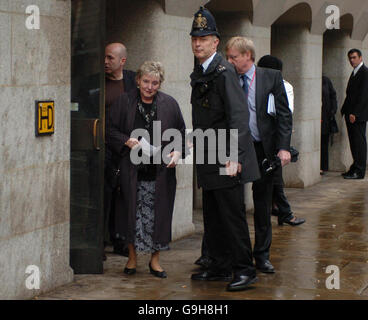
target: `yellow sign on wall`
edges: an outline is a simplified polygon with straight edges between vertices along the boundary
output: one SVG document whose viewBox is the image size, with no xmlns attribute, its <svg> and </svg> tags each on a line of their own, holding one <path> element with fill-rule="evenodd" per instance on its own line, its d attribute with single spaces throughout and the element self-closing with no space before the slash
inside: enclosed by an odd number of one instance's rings
<svg viewBox="0 0 368 320">
<path fill-rule="evenodd" d="M 45 135 L 49 135 L 54 133 L 54 122 L 55 118 L 54 105 L 54 101 L 36 101 L 36 136 Z"/>
</svg>

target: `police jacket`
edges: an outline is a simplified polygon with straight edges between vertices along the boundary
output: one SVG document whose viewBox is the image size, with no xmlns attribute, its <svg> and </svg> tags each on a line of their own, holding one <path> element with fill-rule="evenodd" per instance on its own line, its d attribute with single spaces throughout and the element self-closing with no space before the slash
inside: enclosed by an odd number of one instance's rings
<svg viewBox="0 0 368 320">
<path fill-rule="evenodd" d="M 200 65 L 196 66 L 191 76 L 192 95 L 191 96 L 193 129 L 195 134 L 196 129 L 206 132 L 209 128 L 214 130 L 216 137 L 216 144 L 210 143 L 205 138 L 202 148 L 198 147 L 199 142 L 197 137 L 194 141 L 196 153 L 195 157 L 197 170 L 198 186 L 209 190 L 230 187 L 243 183 L 254 181 L 260 177 L 256 156 L 249 128 L 249 114 L 246 97 L 241 87 L 237 76 L 234 67 L 225 60 L 218 52 L 204 74 Z M 230 129 L 237 129 L 237 134 L 238 140 L 235 149 L 236 157 L 231 159 L 241 163 L 242 167 L 242 172 L 235 177 L 231 177 L 226 175 L 220 175 L 219 169 L 225 167 L 225 163 L 219 158 L 220 151 L 228 156 L 232 155 L 230 148 Z M 204 152 L 203 163 L 198 163 L 198 152 Z M 222 132 L 226 132 L 226 140 L 217 140 Z M 216 155 L 215 161 L 212 161 L 211 155 Z"/>
</svg>

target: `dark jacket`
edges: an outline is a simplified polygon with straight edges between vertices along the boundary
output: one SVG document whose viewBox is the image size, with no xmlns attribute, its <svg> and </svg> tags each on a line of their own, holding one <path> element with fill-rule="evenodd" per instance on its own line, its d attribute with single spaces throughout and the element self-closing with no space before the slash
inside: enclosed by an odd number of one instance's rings
<svg viewBox="0 0 368 320">
<path fill-rule="evenodd" d="M 137 166 L 132 163 L 130 159 L 130 148 L 124 145 L 129 138 L 134 128 L 134 123 L 138 100 L 137 91 L 131 91 L 120 96 L 118 100 L 112 105 L 110 113 L 110 124 L 107 136 L 107 143 L 114 153 L 120 155 L 120 195 L 118 199 L 116 214 L 121 217 L 116 219 L 117 223 L 116 227 L 118 235 L 127 241 L 127 243 L 134 243 L 135 236 L 137 181 Z M 163 244 L 170 242 L 171 238 L 171 225 L 176 189 L 176 172 L 175 168 L 167 168 L 165 163 L 157 164 L 155 203 L 154 207 L 155 213 L 155 224 L 153 237 L 153 241 Z M 157 106 L 157 120 L 161 122 L 161 135 L 166 129 L 173 128 L 180 130 L 183 142 L 185 138 L 185 124 L 178 104 L 175 99 L 168 95 L 158 91 L 156 96 Z M 169 142 L 167 141 L 162 141 L 162 151 Z"/>
<path fill-rule="evenodd" d="M 79 103 L 79 109 L 85 118 L 98 118 L 100 114 L 100 100 L 101 76 L 98 72 L 98 74 L 94 74 L 85 79 L 81 84 L 80 89 L 78 94 L 75 98 L 71 99 Z M 135 79 L 136 73 L 133 71 L 127 70 L 123 70 L 123 80 L 125 93 L 133 90 L 137 87 Z M 72 94 L 73 97 L 73 91 Z"/>
<path fill-rule="evenodd" d="M 230 145 L 230 129 L 238 129 L 238 134 L 237 157 L 242 166 L 242 173 L 236 177 L 232 177 L 219 174 L 219 169 L 226 166 L 216 158 L 216 163 L 210 164 L 205 155 L 205 164 L 196 164 L 198 180 L 198 186 L 208 190 L 235 186 L 240 183 L 244 183 L 257 180 L 260 176 L 253 144 L 249 128 L 249 113 L 245 96 L 233 66 L 226 61 L 220 54 L 216 54 L 213 60 L 204 74 L 200 68 L 196 67 L 191 75 L 192 96 L 191 94 L 192 112 L 193 130 L 200 129 L 204 131 L 208 129 L 215 129 L 217 135 L 220 129 L 225 129 L 227 135 L 226 146 L 220 145 L 229 155 Z M 217 142 L 214 149 L 209 147 L 205 142 L 203 151 L 206 155 L 210 148 L 216 155 L 219 150 Z"/>
<path fill-rule="evenodd" d="M 330 124 L 336 113 L 337 109 L 337 105 L 336 92 L 334 88 L 330 79 L 326 76 L 322 76 L 322 99 L 321 118 L 322 122 L 321 123 L 321 135 L 330 135 Z"/>
<path fill-rule="evenodd" d="M 123 70 L 123 79 L 125 92 L 129 92 L 137 88 L 137 86 L 135 78 L 136 76 L 136 72 L 129 70 Z"/>
<path fill-rule="evenodd" d="M 356 122 L 364 121 L 368 121 L 368 93 L 367 95 L 368 87 L 368 69 L 363 63 L 363 65 L 354 77 L 352 72 L 351 76 L 350 76 L 346 91 L 346 97 L 343 105 L 341 111 L 342 115 L 346 114 L 347 116 L 351 114 L 356 115 Z"/>
<path fill-rule="evenodd" d="M 283 82 L 281 71 L 266 68 L 256 67 L 256 104 L 257 124 L 265 154 L 267 158 L 271 160 L 277 153 L 281 149 L 289 151 L 292 129 L 292 115 L 288 105 L 287 96 Z M 268 114 L 268 100 L 270 92 L 274 95 L 276 112 L 276 116 L 274 117 Z"/>
</svg>

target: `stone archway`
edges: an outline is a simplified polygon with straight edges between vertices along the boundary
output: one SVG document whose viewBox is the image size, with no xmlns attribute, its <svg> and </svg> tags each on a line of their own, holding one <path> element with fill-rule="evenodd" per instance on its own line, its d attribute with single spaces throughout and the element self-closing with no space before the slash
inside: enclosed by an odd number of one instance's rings
<svg viewBox="0 0 368 320">
<path fill-rule="evenodd" d="M 310 5 L 306 3 L 299 3 L 289 9 L 283 14 L 272 24 L 271 30 L 271 54 L 281 59 L 284 63 L 283 74 L 284 78 L 292 84 L 294 88 L 294 103 L 293 126 L 292 145 L 298 149 L 300 153 L 299 161 L 291 164 L 285 167 L 284 174 L 285 182 L 287 186 L 298 187 L 305 187 L 314 184 L 320 180 L 319 169 L 319 156 L 320 112 L 321 90 L 322 42 L 322 36 L 310 34 L 310 30 L 312 22 L 312 9 Z"/>
<path fill-rule="evenodd" d="M 345 171 L 350 165 L 352 160 L 350 152 L 348 139 L 345 124 L 340 113 L 341 107 L 345 98 L 346 85 L 352 70 L 347 58 L 347 54 L 348 50 L 354 47 L 361 48 L 361 41 L 351 39 L 354 24 L 354 20 L 352 14 L 346 14 L 340 18 L 340 29 L 326 30 L 323 35 L 323 66 L 322 70 L 323 74 L 330 78 L 332 82 L 337 94 L 338 110 L 335 117 L 337 121 L 339 129 L 339 133 L 334 135 L 333 144 L 329 146 L 329 170 L 334 171 Z"/>
</svg>

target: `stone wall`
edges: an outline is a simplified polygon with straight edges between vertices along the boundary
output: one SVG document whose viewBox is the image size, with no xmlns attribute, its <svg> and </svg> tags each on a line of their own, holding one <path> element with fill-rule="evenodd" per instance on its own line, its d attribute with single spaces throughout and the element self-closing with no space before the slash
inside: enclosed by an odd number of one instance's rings
<svg viewBox="0 0 368 320">
<path fill-rule="evenodd" d="M 58 0 L 0 0 L 0 103 L 0 275 L 0 299 L 17 299 L 28 298 L 73 280 L 73 273 L 69 266 L 69 221 L 70 141 L 70 2 Z M 35 137 L 35 100 L 55 100 L 55 132 L 52 136 Z M 30 15 L 25 14 L 26 8 L 30 4 L 37 5 L 40 10 L 40 30 L 28 30 L 25 25 L 26 18 Z M 40 290 L 27 290 L 25 282 L 28 276 L 25 272 L 28 265 L 36 265 L 40 271 Z"/>
<path fill-rule="evenodd" d="M 294 91 L 293 131 L 291 145 L 295 146 L 300 153 L 299 160 L 285 167 L 283 171 L 286 184 L 293 187 L 305 187 L 317 183 L 320 179 L 319 171 L 320 155 L 320 139 L 321 89 L 322 61 L 322 36 L 311 34 L 307 28 L 303 27 L 273 27 L 272 34 L 272 54 L 280 58 L 283 62 L 283 77 L 293 85 Z"/>
</svg>

